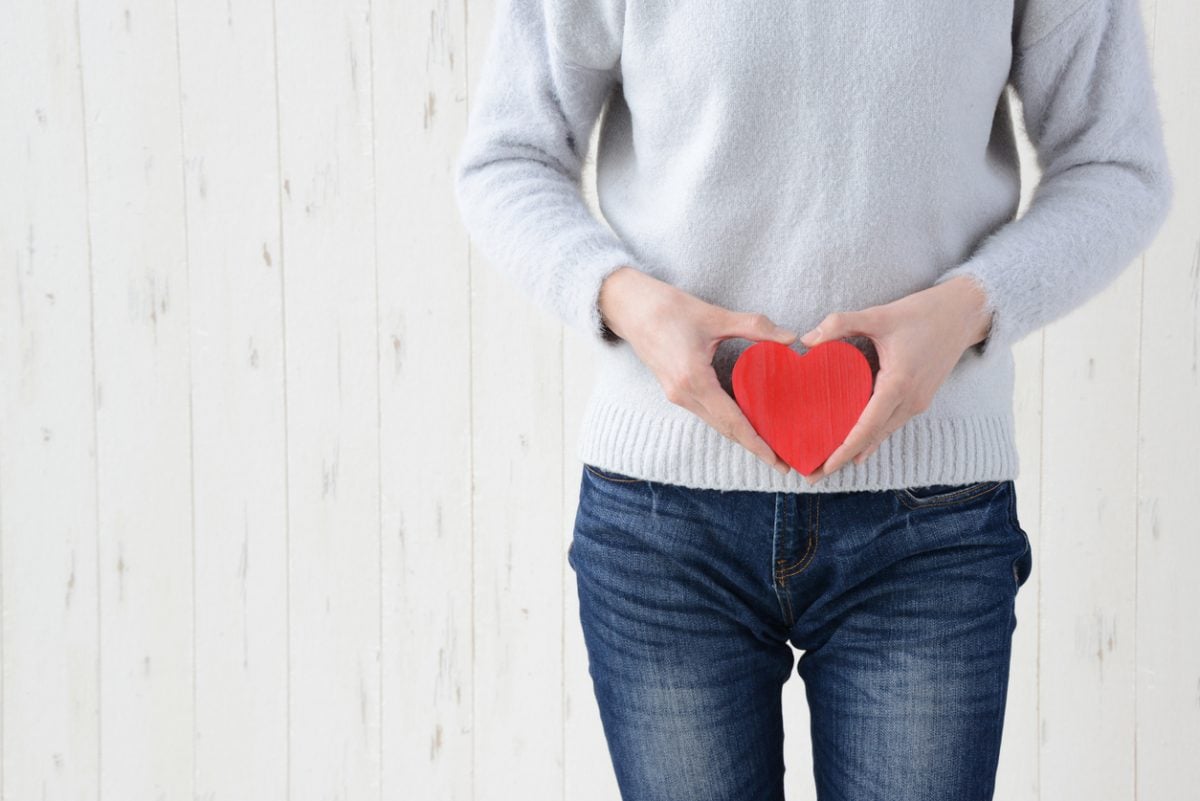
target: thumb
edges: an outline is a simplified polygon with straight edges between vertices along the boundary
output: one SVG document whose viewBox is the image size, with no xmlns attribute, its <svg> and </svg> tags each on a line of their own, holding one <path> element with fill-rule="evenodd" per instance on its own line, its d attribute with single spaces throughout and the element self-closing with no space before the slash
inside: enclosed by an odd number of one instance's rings
<svg viewBox="0 0 1200 801">
<path fill-rule="evenodd" d="M 785 328 L 778 325 L 765 314 L 756 313 L 731 312 L 724 325 L 723 336 L 738 337 L 756 341 L 770 340 L 786 345 L 796 340 L 796 332 Z"/>
<path fill-rule="evenodd" d="M 862 329 L 867 321 L 857 312 L 837 312 L 829 314 L 815 327 L 800 337 L 800 342 L 809 348 L 820 343 L 839 339 L 843 337 L 867 333 Z"/>
</svg>

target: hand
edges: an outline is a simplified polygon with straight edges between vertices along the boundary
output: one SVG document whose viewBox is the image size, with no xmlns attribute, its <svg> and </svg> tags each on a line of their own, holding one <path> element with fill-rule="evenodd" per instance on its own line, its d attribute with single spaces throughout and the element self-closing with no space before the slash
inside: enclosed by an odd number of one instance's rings
<svg viewBox="0 0 1200 801">
<path fill-rule="evenodd" d="M 915 414 L 925 411 L 939 388 L 967 348 L 983 340 L 990 329 L 991 316 L 985 314 L 986 294 L 969 276 L 960 276 L 890 302 L 858 311 L 832 313 L 799 340 L 810 347 L 824 341 L 859 335 L 869 337 L 877 348 L 880 365 L 871 397 L 858 420 L 843 442 L 816 471 L 804 477 L 811 485 L 839 469 L 851 459 L 860 464 L 889 436 Z"/>
<path fill-rule="evenodd" d="M 598 300 L 602 315 L 611 331 L 631 345 L 637 357 L 652 370 L 670 401 L 696 414 L 728 439 L 735 440 L 785 476 L 791 469 L 755 431 L 732 396 L 721 386 L 712 364 L 717 345 L 726 338 L 740 337 L 752 340 L 771 340 L 785 345 L 796 341 L 796 332 L 779 327 L 764 314 L 736 312 L 707 302 L 627 265 L 611 272 L 602 283 Z"/>
</svg>

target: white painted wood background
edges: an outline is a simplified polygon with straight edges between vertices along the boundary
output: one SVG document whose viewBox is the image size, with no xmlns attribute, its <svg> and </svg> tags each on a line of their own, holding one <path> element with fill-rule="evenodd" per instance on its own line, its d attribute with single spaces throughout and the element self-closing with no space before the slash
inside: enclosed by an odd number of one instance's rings
<svg viewBox="0 0 1200 801">
<path fill-rule="evenodd" d="M 65 0 L 12 0 L 0 24 L 0 412 L 0 786 L 5 800 L 617 799 L 590 683 L 566 557 L 580 478 L 573 442 L 593 371 L 588 345 L 531 306 L 468 247 L 448 182 L 493 15 L 491 0 L 347 0 L 341 3 Z M 1022 594 L 997 799 L 1200 799 L 1200 467 L 1200 19 L 1192 0 L 1143 0 L 1177 188 L 1174 212 L 1156 242 L 1098 299 L 1018 344 L 1019 512 L 1037 561 Z M 787 686 L 789 798 L 813 798 L 803 686 L 795 674 Z"/>
</svg>

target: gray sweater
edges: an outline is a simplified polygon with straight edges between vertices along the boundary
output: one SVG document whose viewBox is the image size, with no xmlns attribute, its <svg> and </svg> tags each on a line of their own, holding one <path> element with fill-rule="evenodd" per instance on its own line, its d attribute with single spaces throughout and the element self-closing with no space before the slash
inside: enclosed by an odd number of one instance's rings
<svg viewBox="0 0 1200 801">
<path fill-rule="evenodd" d="M 576 453 L 585 463 L 637 477 L 701 488 L 807 492 L 864 490 L 1009 479 L 1018 475 L 1013 408 L 1013 342 L 1084 303 L 1112 282 L 1152 240 L 1170 207 L 1172 188 L 1138 0 L 865 0 L 854 7 L 832 2 L 669 2 L 665 0 L 500 0 L 480 78 L 470 97 L 468 128 L 456 165 L 455 193 L 466 228 L 478 251 L 534 303 L 592 341 L 599 361 L 594 389 L 584 410 Z M 786 477 L 667 397 L 627 342 L 607 336 L 596 305 L 601 281 L 621 265 L 633 266 L 705 300 L 737 311 L 764 312 L 781 325 L 803 334 L 829 313 L 885 303 L 958 275 L 969 275 L 984 288 L 992 322 L 988 338 L 965 352 L 928 407 L 897 430 L 862 464 L 849 463 L 812 487 L 793 470 Z M 1020 184 L 1009 84 L 1016 95 L 1043 174 L 1028 209 L 1017 218 Z M 600 220 L 588 210 L 579 182 L 589 140 L 605 102 L 596 160 Z M 712 364 L 728 392 L 733 361 L 749 340 L 722 341 Z"/>
</svg>

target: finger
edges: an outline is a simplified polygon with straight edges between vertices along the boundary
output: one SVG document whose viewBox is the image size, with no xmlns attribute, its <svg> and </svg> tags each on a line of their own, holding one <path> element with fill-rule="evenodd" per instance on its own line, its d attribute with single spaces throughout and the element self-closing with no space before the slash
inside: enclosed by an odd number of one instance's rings
<svg viewBox="0 0 1200 801">
<path fill-rule="evenodd" d="M 821 465 L 811 473 L 805 476 L 806 480 L 812 485 L 814 485 L 827 476 L 829 472 L 824 469 L 824 465 Z"/>
<path fill-rule="evenodd" d="M 884 315 L 878 311 L 876 306 L 857 311 L 844 311 L 830 313 L 815 327 L 800 337 L 800 342 L 810 348 L 822 342 L 835 340 L 845 337 L 859 335 L 871 337 L 883 333 Z"/>
<path fill-rule="evenodd" d="M 737 337 L 757 341 L 767 340 L 787 344 L 794 342 L 798 333 L 778 325 L 765 314 L 728 311 L 719 322 L 717 336 L 721 338 Z"/>
<path fill-rule="evenodd" d="M 696 401 L 703 406 L 707 413 L 711 425 L 727 437 L 741 444 L 769 465 L 786 475 L 790 468 L 773 450 L 754 429 L 734 399 L 727 394 L 716 378 L 715 373 L 711 373 L 711 380 L 704 382 L 695 394 Z"/>
<path fill-rule="evenodd" d="M 859 465 L 865 462 L 880 446 L 894 431 L 891 431 L 881 438 L 874 441 L 861 452 L 852 459 L 854 464 Z"/>
<path fill-rule="evenodd" d="M 871 442 L 857 455 L 852 460 L 857 464 L 862 464 L 885 441 L 912 416 L 901 403 L 896 409 L 884 427 L 882 433 Z"/>
<path fill-rule="evenodd" d="M 834 472 L 853 456 L 859 453 L 872 441 L 883 432 L 883 428 L 901 402 L 901 397 L 898 392 L 893 391 L 889 382 L 885 378 L 880 381 L 859 418 L 845 439 L 826 460 L 822 467 L 826 475 Z"/>
<path fill-rule="evenodd" d="M 734 411 L 727 411 L 725 403 L 714 396 L 707 401 L 718 406 L 717 412 L 709 411 L 707 416 L 710 424 L 729 439 L 738 443 L 754 454 L 770 467 L 785 475 L 790 471 L 790 466 L 781 458 L 772 449 L 755 431 L 734 403 Z M 706 406 L 706 411 L 711 407 Z"/>
<path fill-rule="evenodd" d="M 687 379 L 674 382 L 669 386 L 664 385 L 668 400 L 699 417 L 719 433 L 732 441 L 739 441 L 736 435 L 737 420 L 727 421 L 727 413 L 723 414 L 718 400 L 714 403 L 712 391 L 714 385 L 722 397 L 729 398 L 720 385 L 711 365 L 691 369 Z M 777 469 L 787 466 L 757 434 L 751 427 L 752 436 L 761 440 L 761 446 L 750 440 L 748 449 Z M 716 408 L 711 409 L 705 404 L 706 400 Z"/>
</svg>

